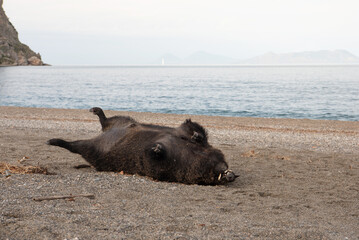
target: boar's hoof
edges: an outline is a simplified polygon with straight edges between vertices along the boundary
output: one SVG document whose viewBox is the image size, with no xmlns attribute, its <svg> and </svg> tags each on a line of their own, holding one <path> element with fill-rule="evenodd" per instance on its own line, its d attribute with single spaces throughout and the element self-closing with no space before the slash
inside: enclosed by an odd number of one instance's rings
<svg viewBox="0 0 359 240">
<path fill-rule="evenodd" d="M 152 150 L 157 154 L 161 153 L 163 149 L 164 148 L 160 145 L 162 144 L 156 144 L 153 148 L 152 146 Z"/>
<path fill-rule="evenodd" d="M 46 144 L 56 146 L 62 146 L 66 144 L 66 141 L 62 140 L 63 139 L 59 139 L 53 138 L 55 139 L 51 139 L 46 142 Z"/>
</svg>

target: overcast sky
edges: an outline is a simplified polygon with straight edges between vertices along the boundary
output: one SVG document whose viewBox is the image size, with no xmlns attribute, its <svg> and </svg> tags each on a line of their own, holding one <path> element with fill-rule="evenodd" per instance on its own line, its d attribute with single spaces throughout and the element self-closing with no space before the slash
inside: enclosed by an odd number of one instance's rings
<svg viewBox="0 0 359 240">
<path fill-rule="evenodd" d="M 53 64 L 123 64 L 143 63 L 153 61 L 162 55 L 168 53 L 183 57 L 199 50 L 240 59 L 256 56 L 270 51 L 280 53 L 303 51 L 345 49 L 359 57 L 359 0 L 215 0 L 73 0 L 4 0 L 4 10 L 19 33 L 20 40 L 42 55 L 44 61 Z"/>
</svg>

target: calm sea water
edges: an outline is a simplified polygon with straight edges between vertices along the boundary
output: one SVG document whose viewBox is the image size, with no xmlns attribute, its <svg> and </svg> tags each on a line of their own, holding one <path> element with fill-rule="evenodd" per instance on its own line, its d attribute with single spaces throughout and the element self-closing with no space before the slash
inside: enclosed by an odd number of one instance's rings
<svg viewBox="0 0 359 240">
<path fill-rule="evenodd" d="M 234 116 L 290 118 L 329 119 L 359 121 L 359 66 L 301 66 L 229 67 L 162 67 L 88 66 L 84 67 L 64 66 L 54 66 L 50 67 L 0 67 L 0 105 L 13 106 L 59 108 L 74 108 L 87 109 L 94 106 L 98 106 L 105 109 L 148 112 Z"/>
</svg>

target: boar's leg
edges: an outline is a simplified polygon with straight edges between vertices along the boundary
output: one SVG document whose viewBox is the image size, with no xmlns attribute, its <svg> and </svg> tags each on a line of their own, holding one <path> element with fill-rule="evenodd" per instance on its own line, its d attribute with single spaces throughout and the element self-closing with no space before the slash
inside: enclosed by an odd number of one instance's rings
<svg viewBox="0 0 359 240">
<path fill-rule="evenodd" d="M 66 141 L 62 139 L 51 139 L 46 143 L 49 145 L 51 145 L 61 147 L 66 149 L 73 153 L 81 154 L 81 155 L 85 152 L 89 151 L 90 147 L 88 141 L 86 140 L 81 140 L 70 142 Z"/>
<path fill-rule="evenodd" d="M 51 139 L 46 143 L 49 145 L 58 146 L 66 149 L 73 153 L 79 154 L 89 163 L 93 166 L 99 171 L 115 171 L 119 170 L 116 165 L 116 162 L 106 159 L 106 155 L 101 151 L 97 148 L 95 142 L 92 140 L 84 140 L 72 141 L 72 142 L 61 139 Z"/>
<path fill-rule="evenodd" d="M 104 162 L 101 153 L 97 151 L 93 144 L 90 140 L 81 140 L 69 142 L 62 139 L 50 139 L 47 143 L 47 144 L 64 148 L 70 151 L 70 152 L 79 154 L 88 162 L 98 170 L 101 171 L 109 170 L 107 169 L 108 167 L 111 171 L 111 166 L 107 166 Z"/>
</svg>

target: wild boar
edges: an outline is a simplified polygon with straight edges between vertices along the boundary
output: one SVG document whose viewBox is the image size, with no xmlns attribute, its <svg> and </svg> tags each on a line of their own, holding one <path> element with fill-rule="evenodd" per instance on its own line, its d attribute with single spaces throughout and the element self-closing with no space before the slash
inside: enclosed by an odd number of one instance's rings
<svg viewBox="0 0 359 240">
<path fill-rule="evenodd" d="M 176 128 L 140 123 L 129 117 L 123 116 L 118 116 L 107 118 L 101 108 L 93 108 L 89 110 L 98 116 L 102 127 L 103 133 L 93 139 L 72 141 L 66 141 L 62 139 L 50 139 L 47 144 L 62 147 L 74 153 L 80 154 L 83 158 L 99 171 L 122 171 L 129 174 L 137 174 L 147 176 L 157 180 L 190 184 L 201 184 L 210 185 L 221 184 L 234 181 L 237 176 L 229 169 L 222 152 L 209 144 L 206 130 L 200 124 L 193 122 L 189 119 Z"/>
</svg>

